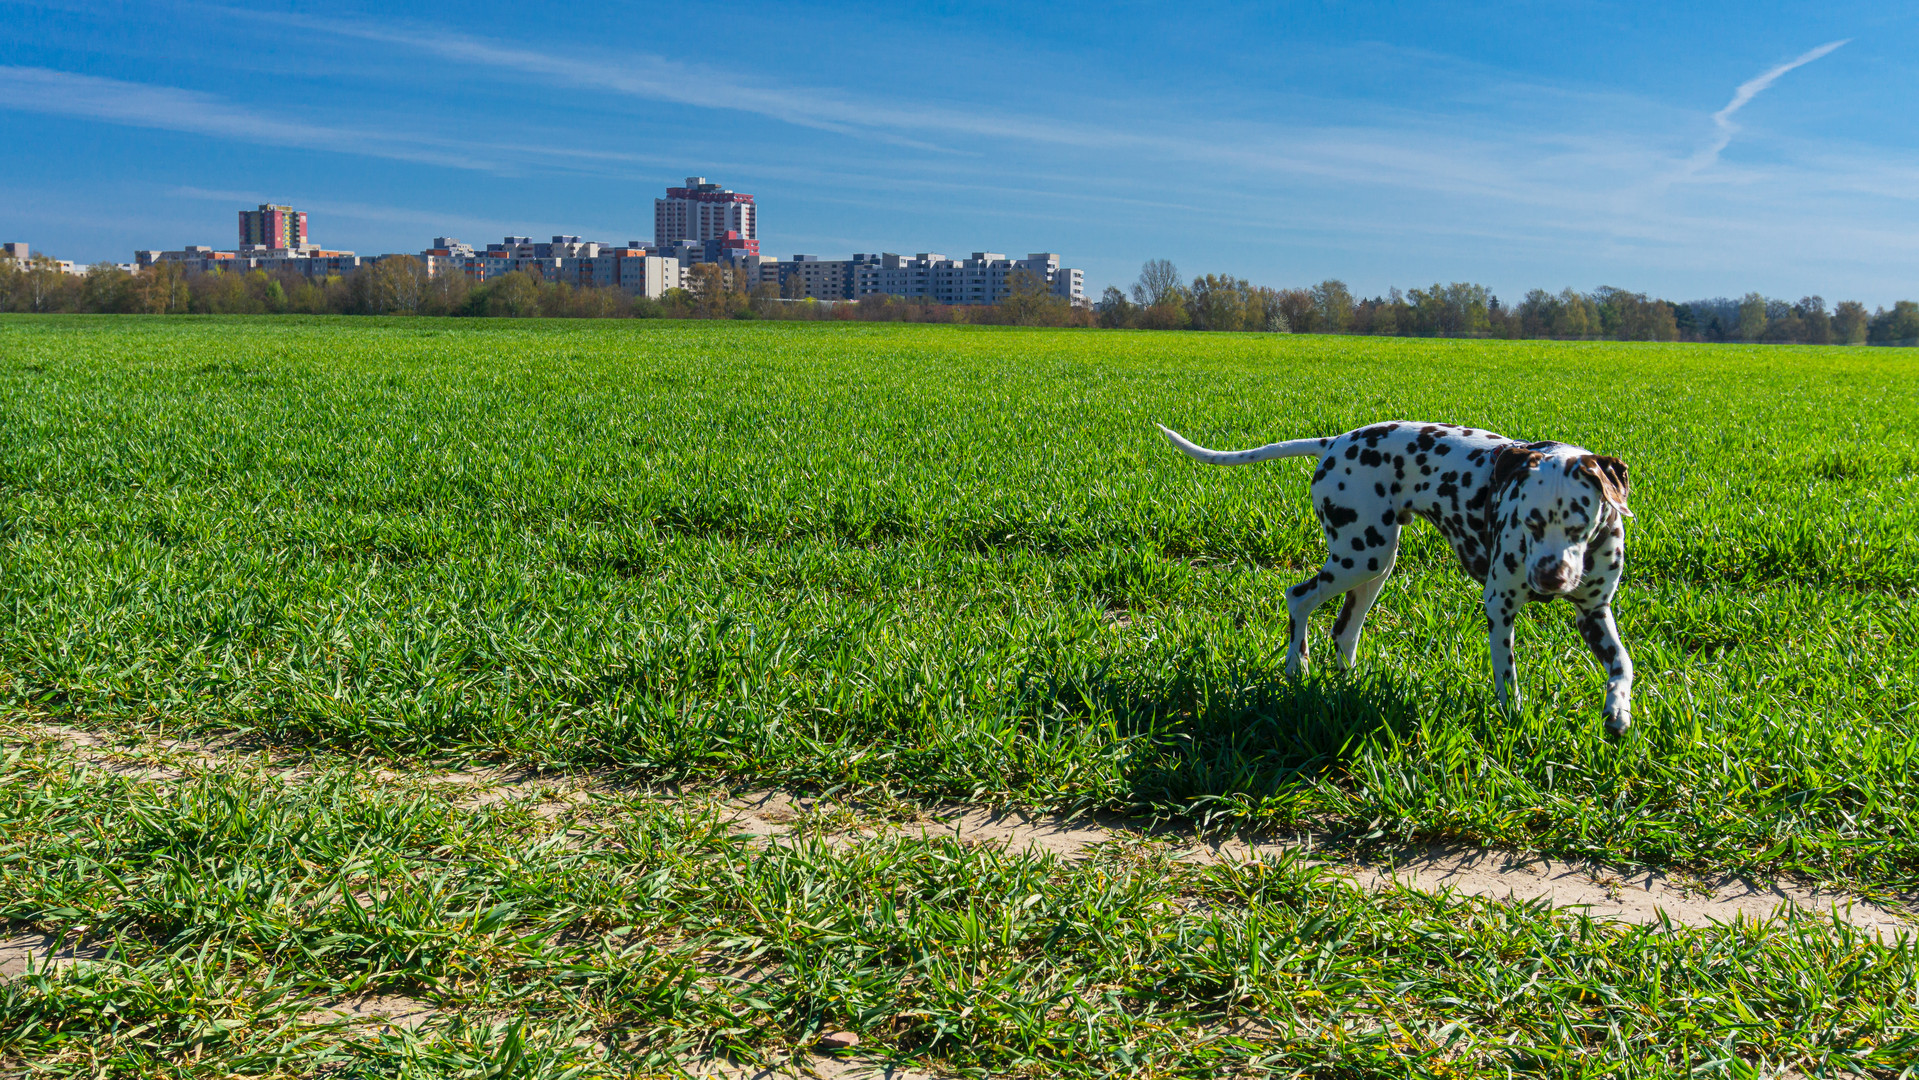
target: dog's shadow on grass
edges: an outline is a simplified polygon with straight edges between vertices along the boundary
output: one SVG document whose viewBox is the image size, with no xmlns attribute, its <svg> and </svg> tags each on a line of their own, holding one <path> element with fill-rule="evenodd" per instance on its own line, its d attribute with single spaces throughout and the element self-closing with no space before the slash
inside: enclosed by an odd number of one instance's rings
<svg viewBox="0 0 1919 1080">
<path fill-rule="evenodd" d="M 1158 684 L 1131 683 L 1110 699 L 1120 729 L 1131 735 L 1134 748 L 1123 763 L 1127 800 L 1140 810 L 1159 813 L 1176 806 L 1200 817 L 1246 818 L 1301 787 L 1337 780 L 1348 763 L 1374 745 L 1396 743 L 1416 731 L 1419 703 L 1411 691 L 1387 673 L 1329 673 L 1291 679 L 1278 670 L 1229 668 L 1172 672 Z"/>
</svg>

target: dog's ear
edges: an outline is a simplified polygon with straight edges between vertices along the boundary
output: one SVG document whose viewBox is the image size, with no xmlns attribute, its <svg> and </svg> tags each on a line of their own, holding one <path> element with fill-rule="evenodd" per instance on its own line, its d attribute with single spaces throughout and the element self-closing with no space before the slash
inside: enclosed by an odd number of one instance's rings
<svg viewBox="0 0 1919 1080">
<path fill-rule="evenodd" d="M 1578 467 L 1596 482 L 1605 501 L 1622 516 L 1629 518 L 1635 516 L 1627 504 L 1629 489 L 1628 469 L 1625 463 L 1616 457 L 1589 455 L 1582 456 Z"/>
<path fill-rule="evenodd" d="M 1521 470 L 1537 465 L 1545 455 L 1516 444 L 1500 448 L 1495 455 L 1490 483 L 1491 490 L 1496 493 L 1502 490 L 1515 474 Z"/>
</svg>

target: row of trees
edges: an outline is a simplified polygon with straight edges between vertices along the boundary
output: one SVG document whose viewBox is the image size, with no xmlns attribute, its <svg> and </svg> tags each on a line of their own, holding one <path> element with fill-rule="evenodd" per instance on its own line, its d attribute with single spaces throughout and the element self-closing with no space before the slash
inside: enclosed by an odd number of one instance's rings
<svg viewBox="0 0 1919 1080">
<path fill-rule="evenodd" d="M 838 305 L 784 299 L 770 282 L 748 288 L 741 277 L 716 264 L 692 266 L 685 286 L 657 300 L 611 288 L 580 287 L 516 272 L 477 285 L 462 276 L 431 277 L 412 255 L 388 256 L 348 276 L 314 280 L 295 274 L 188 273 L 164 263 L 133 274 L 107 263 L 76 276 L 38 254 L 26 266 L 0 259 L 0 311 L 126 313 L 325 314 L 854 320 L 1416 336 L 1769 342 L 1824 344 L 1919 344 L 1919 304 L 1905 300 L 1872 313 L 1853 300 L 1829 308 L 1818 295 L 1790 302 L 1758 295 L 1676 303 L 1606 286 L 1592 292 L 1532 290 L 1517 305 L 1507 306 L 1480 284 L 1454 283 L 1359 299 L 1338 279 L 1303 289 L 1273 289 L 1227 275 L 1204 274 L 1186 281 L 1169 260 L 1150 260 L 1128 292 L 1110 286 L 1090 312 L 1052 294 L 1043 280 L 1027 272 L 1016 272 L 1005 298 L 995 305 L 949 305 L 876 296 Z"/>
<path fill-rule="evenodd" d="M 1643 340 L 1737 341 L 1824 344 L 1919 344 L 1919 304 L 1907 300 L 1871 313 L 1857 301 L 1844 301 L 1829 311 L 1823 298 L 1811 295 L 1793 303 L 1752 293 L 1738 300 L 1719 298 L 1680 304 L 1607 286 L 1586 294 L 1567 288 L 1556 294 L 1535 288 L 1516 307 L 1503 304 L 1482 285 L 1456 282 L 1366 299 L 1354 297 L 1344 282 L 1329 279 L 1309 289 L 1273 289 L 1228 276 L 1202 275 L 1186 283 L 1170 260 L 1150 260 L 1129 292 L 1109 286 L 1095 307 L 1098 325 L 1111 328 L 1221 330 L 1421 336 Z"/>
<path fill-rule="evenodd" d="M 782 299 L 777 286 L 766 282 L 747 289 L 743 277 L 713 263 L 691 266 L 685 288 L 670 290 L 660 299 L 632 295 L 617 288 L 580 287 L 515 271 L 480 284 L 455 275 L 429 276 L 420 260 L 408 255 L 388 256 L 351 274 L 315 280 L 299 274 L 270 275 L 266 271 L 190 273 L 164 262 L 132 274 L 112 264 L 98 264 L 81 276 L 64 272 L 56 261 L 37 254 L 26 267 L 0 259 L 0 311 L 171 314 L 261 314 L 444 315 L 480 317 L 706 318 L 900 321 L 1060 326 L 1091 326 L 1092 314 L 1051 293 L 1043 279 L 1022 270 L 1015 275 L 1006 298 L 996 305 L 946 305 L 875 296 L 848 305 Z"/>
</svg>

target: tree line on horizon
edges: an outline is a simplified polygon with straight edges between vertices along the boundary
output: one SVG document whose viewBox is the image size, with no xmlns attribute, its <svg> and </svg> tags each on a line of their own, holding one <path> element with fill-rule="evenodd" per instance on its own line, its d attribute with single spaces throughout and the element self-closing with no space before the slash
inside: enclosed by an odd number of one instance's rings
<svg viewBox="0 0 1919 1080">
<path fill-rule="evenodd" d="M 1006 298 L 993 305 L 951 305 L 881 295 L 832 304 L 782 298 L 771 283 L 748 287 L 731 271 L 714 263 L 691 266 L 686 286 L 654 299 L 611 288 L 576 286 L 516 271 L 479 284 L 460 276 L 429 276 L 418 258 L 391 255 L 348 275 L 315 280 L 293 273 L 190 273 L 165 262 L 134 274 L 105 262 L 74 276 L 41 254 L 24 266 L 0 259 L 0 311 L 53 313 L 431 315 L 477 317 L 693 318 L 930 322 L 1125 329 L 1409 336 L 1838 344 L 1919 345 L 1919 303 L 1903 301 L 1870 312 L 1855 300 L 1828 307 L 1819 295 L 1790 302 L 1757 294 L 1678 303 L 1608 286 L 1590 292 L 1530 290 L 1516 306 L 1503 303 L 1483 285 L 1457 282 L 1363 298 L 1334 278 L 1309 288 L 1275 289 L 1228 275 L 1203 274 L 1186 281 L 1168 259 L 1148 260 L 1129 291 L 1110 286 L 1089 310 L 1052 295 L 1045 281 L 1023 270 L 1013 275 Z"/>
<path fill-rule="evenodd" d="M 1091 327 L 1094 314 L 1052 294 L 1045 280 L 1024 270 L 1014 273 L 1008 296 L 993 305 L 948 305 L 875 295 L 840 304 L 782 298 L 777 286 L 764 282 L 747 288 L 742 276 L 719 264 L 696 264 L 688 269 L 686 288 L 671 289 L 657 299 L 611 287 L 581 286 L 516 271 L 478 283 L 460 275 L 429 275 L 421 261 L 410 255 L 390 255 L 347 275 L 331 275 L 318 280 L 293 272 L 271 274 L 266 271 L 190 273 L 175 264 L 160 263 L 133 273 L 111 263 L 96 264 L 80 275 L 65 273 L 54 259 L 36 254 L 26 268 L 0 260 L 0 312 L 127 314 L 300 314 L 495 317 L 758 319 L 928 322 Z"/>
<path fill-rule="evenodd" d="M 1363 298 L 1354 296 L 1344 282 L 1332 278 L 1310 288 L 1274 289 L 1229 276 L 1202 275 L 1185 282 L 1170 260 L 1148 260 L 1130 291 L 1109 285 L 1095 307 L 1099 325 L 1110 328 L 1216 330 L 1410 336 L 1732 342 L 1919 345 L 1919 303 L 1904 300 L 1871 313 L 1858 301 L 1842 301 L 1829 310 L 1823 297 L 1807 296 L 1794 303 L 1750 292 L 1738 300 L 1722 298 L 1677 303 L 1613 287 L 1602 287 L 1591 292 L 1530 290 L 1517 306 L 1504 304 L 1483 285 L 1457 282 Z"/>
</svg>

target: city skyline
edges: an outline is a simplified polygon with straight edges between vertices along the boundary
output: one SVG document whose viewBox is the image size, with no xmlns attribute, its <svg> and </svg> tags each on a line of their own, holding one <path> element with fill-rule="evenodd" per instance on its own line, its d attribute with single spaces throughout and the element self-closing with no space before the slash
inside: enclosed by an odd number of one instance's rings
<svg viewBox="0 0 1919 1080">
<path fill-rule="evenodd" d="M 778 207 L 760 241 L 767 252 L 1060 250 L 1087 271 L 1087 292 L 1130 282 L 1145 258 L 1286 287 L 1341 277 L 1362 295 L 1438 281 L 1480 281 L 1509 299 L 1532 287 L 1614 285 L 1682 300 L 1755 291 L 1890 303 L 1919 289 L 1919 120 L 1898 103 L 1919 95 L 1915 16 L 1861 5 L 1705 5 L 1653 16 L 1621 8 L 1486 8 L 1466 17 L 1434 8 L 1222 9 L 1162 16 L 1138 7 L 1034 10 L 992 4 L 933 10 L 920 18 L 809 5 L 688 5 L 683 20 L 594 5 L 527 18 L 513 5 L 266 5 L 244 11 L 208 4 L 88 5 L 0 0 L 9 61 L 0 70 L 0 134 L 15 151 L 0 188 L 0 235 L 76 261 L 123 261 L 130 249 L 222 242 L 236 204 L 296 204 L 328 222 L 314 236 L 328 248 L 405 252 L 430 235 L 575 234 L 646 238 L 659 187 L 695 171 Z"/>
<path fill-rule="evenodd" d="M 770 290 L 768 299 L 850 301 L 883 295 L 927 304 L 993 305 L 1035 284 L 1048 294 L 1076 305 L 1087 306 L 1082 269 L 1062 265 L 1058 253 L 1030 252 L 1024 260 L 981 250 L 959 259 L 935 253 L 866 252 L 835 260 L 801 252 L 785 260 L 758 251 L 756 197 L 690 175 L 655 200 L 655 235 L 651 244 L 637 239 L 621 243 L 558 233 L 545 242 L 514 234 L 478 247 L 443 234 L 419 252 L 388 251 L 363 255 L 309 243 L 309 213 L 289 204 L 265 204 L 238 212 L 238 243 L 228 251 L 197 244 L 174 249 L 140 248 L 122 269 L 141 271 L 168 265 L 190 275 L 231 272 L 319 280 L 357 275 L 388 259 L 403 259 L 401 273 L 419 272 L 428 280 L 454 275 L 477 285 L 515 273 L 570 287 L 610 288 L 658 301 L 675 289 L 699 289 L 694 274 L 699 263 L 716 266 L 722 287 L 735 291 Z M 25 244 L 8 243 L 8 256 L 25 263 Z M 61 259 L 66 274 L 87 274 L 86 266 Z"/>
</svg>

